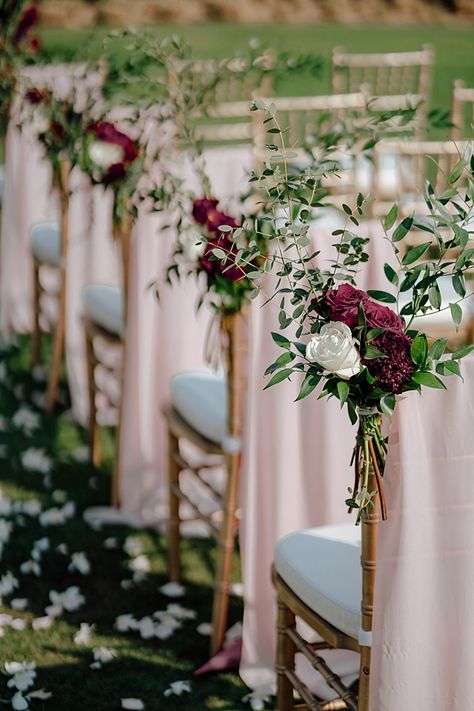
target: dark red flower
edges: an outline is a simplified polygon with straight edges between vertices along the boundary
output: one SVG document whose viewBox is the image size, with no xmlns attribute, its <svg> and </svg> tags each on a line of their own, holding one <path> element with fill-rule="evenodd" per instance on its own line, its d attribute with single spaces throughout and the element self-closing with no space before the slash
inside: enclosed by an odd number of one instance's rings
<svg viewBox="0 0 474 711">
<path fill-rule="evenodd" d="M 242 280 L 245 276 L 245 274 L 241 267 L 237 266 L 235 262 L 236 248 L 234 242 L 226 235 L 220 232 L 220 235 L 208 241 L 203 255 L 200 259 L 201 266 L 210 275 L 218 274 L 227 279 L 233 282 Z M 224 260 L 212 258 L 214 248 L 219 248 L 223 250 L 227 256 Z"/>
<path fill-rule="evenodd" d="M 126 173 L 126 169 L 125 165 L 122 161 L 121 163 L 117 163 L 110 166 L 105 177 L 106 183 L 111 183 L 124 178 Z"/>
<path fill-rule="evenodd" d="M 97 137 L 97 138 L 106 142 L 121 146 L 124 152 L 123 163 L 131 163 L 138 157 L 138 150 L 133 140 L 128 136 L 119 130 L 111 123 L 107 121 L 100 121 L 90 126 L 89 130 L 93 132 Z"/>
<path fill-rule="evenodd" d="M 398 393 L 402 392 L 404 386 L 411 378 L 415 368 L 410 352 L 412 341 L 405 333 L 393 330 L 387 330 L 374 339 L 373 344 L 387 357 L 368 360 L 364 362 L 371 375 L 375 377 L 374 386 L 388 392 Z"/>
<path fill-rule="evenodd" d="M 366 317 L 367 325 L 371 328 L 383 328 L 398 331 L 403 331 L 404 325 L 399 316 L 394 311 L 388 307 L 371 300 L 369 300 L 364 302 L 364 310 Z"/>
<path fill-rule="evenodd" d="M 63 140 L 65 137 L 65 133 L 64 129 L 62 125 L 56 121 L 51 121 L 50 128 L 51 131 L 58 140 Z"/>
<path fill-rule="evenodd" d="M 334 290 L 328 290 L 320 300 L 314 301 L 312 307 L 318 314 L 327 318 L 332 321 L 339 321 L 344 323 L 352 329 L 356 327 L 358 322 L 358 317 L 359 305 L 362 301 L 364 305 L 369 301 L 369 297 L 366 292 L 359 290 L 348 284 L 343 284 Z"/>
<path fill-rule="evenodd" d="M 199 224 L 203 225 L 207 223 L 208 216 L 209 210 L 215 210 L 218 203 L 218 199 L 208 198 L 201 198 L 195 200 L 193 204 L 192 214 L 195 221 Z"/>
<path fill-rule="evenodd" d="M 37 37 L 33 37 L 29 39 L 29 44 L 28 46 L 31 53 L 35 54 L 39 51 L 41 47 L 41 43 L 39 38 Z"/>
<path fill-rule="evenodd" d="M 29 90 L 25 94 L 25 100 L 32 104 L 39 104 L 44 100 L 45 96 L 43 92 L 38 89 L 34 88 Z"/>
<path fill-rule="evenodd" d="M 208 211 L 206 227 L 207 226 L 209 232 L 219 235 L 223 233 L 219 229 L 219 227 L 224 226 L 229 226 L 236 229 L 239 225 L 234 218 L 226 214 L 215 209 L 212 209 Z"/>
<path fill-rule="evenodd" d="M 38 9 L 34 6 L 30 6 L 25 9 L 19 21 L 13 40 L 15 44 L 19 44 L 24 41 L 32 26 L 38 22 Z"/>
</svg>

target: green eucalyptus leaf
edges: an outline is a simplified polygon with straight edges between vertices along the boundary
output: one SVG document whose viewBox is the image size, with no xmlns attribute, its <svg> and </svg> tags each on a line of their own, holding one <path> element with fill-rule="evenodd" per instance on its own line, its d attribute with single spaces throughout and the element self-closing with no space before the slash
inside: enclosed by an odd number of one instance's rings
<svg viewBox="0 0 474 711">
<path fill-rule="evenodd" d="M 424 366 L 427 360 L 429 351 L 427 338 L 424 333 L 418 333 L 411 345 L 411 357 L 414 363 L 415 363 L 419 366 Z"/>
<path fill-rule="evenodd" d="M 398 205 L 395 203 L 391 208 L 387 215 L 384 217 L 383 226 L 387 232 L 394 224 L 398 214 Z"/>
<path fill-rule="evenodd" d="M 279 383 L 291 376 L 293 372 L 293 368 L 286 368 L 281 370 L 274 375 L 269 382 L 265 385 L 264 389 L 268 389 L 274 385 Z"/>
<path fill-rule="evenodd" d="M 429 300 L 431 305 L 435 310 L 439 310 L 441 308 L 442 300 L 441 292 L 437 283 L 435 283 L 428 291 Z"/>
<path fill-rule="evenodd" d="M 474 345 L 472 344 L 463 347 L 452 353 L 451 357 L 453 360 L 456 359 L 461 359 L 467 356 L 474 351 Z"/>
<path fill-rule="evenodd" d="M 388 292 L 380 290 L 368 290 L 367 293 L 374 299 L 381 302 L 386 303 L 396 303 L 397 301 L 396 297 L 392 294 Z"/>
<path fill-rule="evenodd" d="M 452 318 L 457 331 L 461 323 L 463 314 L 461 306 L 457 303 L 450 303 L 449 306 Z"/>
<path fill-rule="evenodd" d="M 431 246 L 432 242 L 431 241 L 416 246 L 408 249 L 402 261 L 405 266 L 412 264 L 418 260 Z"/>
<path fill-rule="evenodd" d="M 274 342 L 279 346 L 288 350 L 290 350 L 291 347 L 291 343 L 288 338 L 287 338 L 281 334 L 276 332 L 272 332 L 271 335 Z"/>
<path fill-rule="evenodd" d="M 434 361 L 438 361 L 443 355 L 447 345 L 448 339 L 446 338 L 440 338 L 435 341 L 432 345 L 429 352 L 430 358 Z"/>
<path fill-rule="evenodd" d="M 395 407 L 396 402 L 396 398 L 393 394 L 389 394 L 381 398 L 380 403 L 381 409 L 383 413 L 389 420 L 392 418 Z"/>
<path fill-rule="evenodd" d="M 385 358 L 388 357 L 376 347 L 372 345 L 368 345 L 365 350 L 364 355 L 364 359 L 368 360 L 372 359 Z"/>
<path fill-rule="evenodd" d="M 412 380 L 415 384 L 438 389 L 446 389 L 445 385 L 437 376 L 430 372 L 426 371 L 417 371 L 412 375 Z"/>
<path fill-rule="evenodd" d="M 460 366 L 457 360 L 447 360 L 438 363 L 436 367 L 436 371 L 441 375 L 445 376 L 454 375 L 461 377 Z"/>
<path fill-rule="evenodd" d="M 403 239 L 412 227 L 414 218 L 411 216 L 403 219 L 401 223 L 397 227 L 393 233 L 391 238 L 393 242 L 397 242 Z"/>
<path fill-rule="evenodd" d="M 296 400 L 297 401 L 301 400 L 308 396 L 316 387 L 320 381 L 322 376 L 320 374 L 313 372 L 309 372 L 306 376 L 302 384 Z"/>
<path fill-rule="evenodd" d="M 395 270 L 387 263 L 385 263 L 384 266 L 384 272 L 388 280 L 391 284 L 396 285 L 398 284 L 398 276 Z"/>
<path fill-rule="evenodd" d="M 339 399 L 341 403 L 341 408 L 346 401 L 348 397 L 350 389 L 348 382 L 344 380 L 337 381 L 337 391 Z"/>
<path fill-rule="evenodd" d="M 448 180 L 449 184 L 455 183 L 461 176 L 466 166 L 465 159 L 461 158 L 456 165 L 449 176 Z"/>
</svg>

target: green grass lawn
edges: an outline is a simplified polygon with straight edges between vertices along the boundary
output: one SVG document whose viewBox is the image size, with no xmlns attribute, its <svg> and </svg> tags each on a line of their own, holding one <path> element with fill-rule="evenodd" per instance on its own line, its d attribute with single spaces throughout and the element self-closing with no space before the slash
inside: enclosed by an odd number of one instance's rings
<svg viewBox="0 0 474 711">
<path fill-rule="evenodd" d="M 225 57 L 238 49 L 246 46 L 250 38 L 257 37 L 271 46 L 302 53 L 309 52 L 320 55 L 325 63 L 321 76 L 316 79 L 304 76 L 298 77 L 293 76 L 278 87 L 278 94 L 285 95 L 321 94 L 329 92 L 329 65 L 331 48 L 340 44 L 351 51 L 398 51 L 419 49 L 423 43 L 430 43 L 435 47 L 436 57 L 432 105 L 437 108 L 449 109 L 452 83 L 454 79 L 464 79 L 468 85 L 474 85 L 474 64 L 473 60 L 474 26 L 470 25 L 413 25 L 403 26 L 377 25 L 343 25 L 332 23 L 313 25 L 295 25 L 273 24 L 245 26 L 226 23 L 206 23 L 189 26 L 162 25 L 155 30 L 160 37 L 174 33 L 182 36 L 194 46 L 198 55 Z M 43 55 L 49 59 L 71 59 L 88 54 L 92 57 L 100 56 L 103 37 L 108 33 L 108 28 L 99 28 L 93 31 L 67 31 L 50 29 L 42 31 Z"/>
<path fill-rule="evenodd" d="M 4 521 L 13 523 L 11 536 L 0 557 L 0 578 L 10 570 L 18 579 L 20 586 L 11 594 L 5 594 L 0 612 L 27 621 L 24 631 L 4 627 L 4 636 L 0 640 L 0 669 L 8 661 L 35 661 L 38 669 L 36 688 L 44 688 L 53 693 L 51 700 L 31 702 L 31 709 L 57 711 L 113 711 L 120 709 L 120 698 L 139 697 L 145 702 L 146 711 L 164 711 L 170 709 L 216 709 L 231 711 L 250 707 L 240 701 L 247 691 L 236 673 L 193 679 L 193 670 L 207 659 L 209 639 L 196 632 L 197 625 L 210 620 L 211 596 L 211 565 L 215 547 L 207 540 L 186 540 L 184 547 L 185 597 L 175 600 L 166 597 L 157 589 L 166 582 L 166 546 L 163 537 L 151 532 L 137 532 L 121 527 L 93 530 L 82 520 L 82 510 L 88 506 L 108 503 L 111 461 L 107 461 L 103 471 L 94 471 L 89 464 L 76 461 L 74 452 L 86 442 L 85 432 L 69 422 L 63 411 L 51 419 L 30 401 L 46 387 L 33 379 L 29 365 L 29 343 L 25 338 L 20 348 L 10 348 L 0 354 L 0 502 L 9 496 L 17 507 L 19 502 L 38 499 L 43 510 L 64 505 L 63 500 L 75 502 L 77 513 L 63 525 L 40 526 L 38 517 L 15 511 L 7 515 L 0 506 L 0 536 Z M 196 619 L 189 619 L 167 640 L 143 640 L 137 632 L 120 633 L 113 627 L 116 616 L 130 612 L 138 619 L 164 609 L 173 601 L 196 611 Z M 43 616 L 50 590 L 62 591 L 73 585 L 78 585 L 87 602 L 78 610 L 64 613 L 47 631 L 32 631 L 31 620 Z M 128 564 L 131 559 L 123 550 L 124 541 L 131 535 L 138 536 L 151 563 L 151 571 L 144 580 L 128 589 L 121 588 L 121 581 L 132 579 Z M 51 479 L 37 471 L 30 471 L 22 465 L 21 458 L 29 448 L 40 448 L 53 459 Z M 21 573 L 20 565 L 29 559 L 34 541 L 47 536 L 51 547 L 41 556 L 41 576 Z M 30 435 L 15 426 L 11 417 L 24 405 L 39 415 L 39 427 Z M 91 670 L 92 647 L 112 647 L 118 655 L 100 670 Z M 90 576 L 67 571 L 71 553 L 84 550 L 91 564 Z M 163 691 L 175 680 L 192 680 L 192 694 L 164 698 Z M 74 643 L 73 637 L 83 622 L 95 625 L 91 643 L 82 647 Z M 14 692 L 6 687 L 8 677 L 0 674 L 0 700 L 9 700 Z M 231 603 L 232 622 L 241 618 L 241 602 L 234 598 Z M 27 608 L 20 612 L 11 608 L 13 598 L 27 598 Z M 103 543 L 112 536 L 116 539 L 116 548 L 108 548 Z M 59 544 L 66 544 L 67 549 L 56 550 Z M 9 373 L 3 378 L 5 365 Z"/>
</svg>

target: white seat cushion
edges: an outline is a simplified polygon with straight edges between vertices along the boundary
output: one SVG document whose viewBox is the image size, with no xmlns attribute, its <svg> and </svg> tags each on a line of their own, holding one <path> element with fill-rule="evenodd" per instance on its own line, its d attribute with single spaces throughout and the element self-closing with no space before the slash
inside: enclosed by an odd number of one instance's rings
<svg viewBox="0 0 474 711">
<path fill-rule="evenodd" d="M 123 298 L 123 292 L 121 288 L 115 286 L 91 284 L 85 287 L 83 294 L 83 300 L 86 316 L 94 323 L 109 332 L 115 335 L 122 336 L 124 329 Z"/>
<path fill-rule="evenodd" d="M 223 376 L 207 372 L 186 372 L 178 374 L 172 378 L 170 385 L 172 404 L 181 417 L 195 430 L 210 441 L 219 445 L 226 451 L 230 451 L 232 447 L 231 439 L 227 433 L 227 390 L 226 381 Z M 233 442 L 238 447 L 239 443 Z"/>
<path fill-rule="evenodd" d="M 31 246 L 34 257 L 39 263 L 58 268 L 60 267 L 61 257 L 61 243 L 60 226 L 57 221 L 46 221 L 35 224 L 32 228 L 31 233 Z"/>
<path fill-rule="evenodd" d="M 361 622 L 361 614 L 360 610 L 362 585 L 362 576 L 360 562 L 360 529 L 353 523 L 315 528 L 292 533 L 278 541 L 275 550 L 275 565 L 277 572 L 295 594 L 315 612 L 339 630 L 357 639 Z"/>
</svg>

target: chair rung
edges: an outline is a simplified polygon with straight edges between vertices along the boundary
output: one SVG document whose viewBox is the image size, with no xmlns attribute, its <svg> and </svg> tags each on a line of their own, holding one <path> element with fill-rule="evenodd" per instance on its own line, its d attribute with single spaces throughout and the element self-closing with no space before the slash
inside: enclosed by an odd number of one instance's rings
<svg viewBox="0 0 474 711">
<path fill-rule="evenodd" d="M 286 627 L 286 633 L 295 646 L 297 651 L 303 654 L 317 672 L 323 677 L 325 681 L 338 695 L 345 703 L 347 708 L 353 711 L 357 711 L 357 700 L 353 693 L 345 686 L 339 676 L 332 671 L 323 658 L 314 653 L 307 643 L 293 627 Z"/>
<path fill-rule="evenodd" d="M 181 501 L 185 501 L 192 509 L 196 515 L 196 520 L 200 520 L 204 522 L 209 526 L 212 531 L 214 535 L 217 535 L 219 528 L 212 519 L 212 517 L 202 513 L 195 503 L 185 494 L 181 490 L 178 486 L 174 485 L 172 487 L 173 492 Z"/>
<path fill-rule="evenodd" d="M 319 703 L 314 697 L 303 682 L 299 679 L 293 671 L 287 669 L 285 671 L 285 675 L 306 705 L 306 708 L 312 711 L 322 711 L 322 707 Z"/>
</svg>

